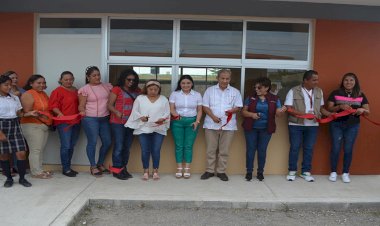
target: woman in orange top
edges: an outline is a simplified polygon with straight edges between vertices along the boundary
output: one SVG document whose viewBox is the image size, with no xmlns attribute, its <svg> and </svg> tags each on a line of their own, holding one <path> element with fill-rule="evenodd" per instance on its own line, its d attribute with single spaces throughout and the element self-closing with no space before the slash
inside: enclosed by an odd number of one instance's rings
<svg viewBox="0 0 380 226">
<path fill-rule="evenodd" d="M 32 111 L 37 111 L 41 113 L 36 117 L 21 118 L 21 124 L 23 132 L 28 144 L 30 152 L 29 157 L 29 162 L 31 170 L 32 177 L 36 178 L 45 179 L 51 178 L 52 172 L 43 171 L 42 162 L 43 150 L 46 144 L 48 136 L 48 128 L 52 123 L 52 117 L 49 110 L 48 105 L 49 99 L 48 95 L 44 92 L 46 81 L 45 83 L 45 78 L 41 75 L 35 74 L 30 77 L 27 82 L 24 88 L 26 91 L 21 98 L 21 103 L 25 113 Z"/>
</svg>

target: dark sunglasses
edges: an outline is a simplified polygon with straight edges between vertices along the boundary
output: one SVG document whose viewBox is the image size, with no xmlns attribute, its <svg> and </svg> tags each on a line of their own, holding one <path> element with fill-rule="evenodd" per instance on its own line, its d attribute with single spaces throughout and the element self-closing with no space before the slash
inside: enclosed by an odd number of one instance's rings
<svg viewBox="0 0 380 226">
<path fill-rule="evenodd" d="M 262 89 L 264 87 L 262 86 L 256 86 L 253 88 L 258 89 Z"/>
<path fill-rule="evenodd" d="M 136 79 L 126 79 L 127 81 L 132 82 L 136 81 Z"/>
</svg>

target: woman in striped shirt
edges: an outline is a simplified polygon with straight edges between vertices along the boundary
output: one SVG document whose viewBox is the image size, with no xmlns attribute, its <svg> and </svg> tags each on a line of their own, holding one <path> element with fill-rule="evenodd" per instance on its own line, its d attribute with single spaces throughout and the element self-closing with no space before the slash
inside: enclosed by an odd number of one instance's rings
<svg viewBox="0 0 380 226">
<path fill-rule="evenodd" d="M 344 152 L 343 169 L 342 180 L 345 184 L 350 182 L 349 173 L 349 169 L 351 164 L 354 144 L 359 130 L 360 120 L 360 114 L 369 115 L 369 104 L 367 99 L 363 92 L 361 91 L 358 78 L 354 73 L 348 73 L 343 76 L 340 87 L 339 89 L 333 91 L 329 96 L 327 106 L 328 110 L 332 112 L 339 112 L 350 109 L 356 109 L 356 112 L 346 116 L 338 118 L 331 122 L 330 127 L 330 132 L 332 140 L 331 157 L 331 172 L 329 178 L 330 181 L 335 182 L 337 179 L 337 166 L 342 143 Z"/>
</svg>

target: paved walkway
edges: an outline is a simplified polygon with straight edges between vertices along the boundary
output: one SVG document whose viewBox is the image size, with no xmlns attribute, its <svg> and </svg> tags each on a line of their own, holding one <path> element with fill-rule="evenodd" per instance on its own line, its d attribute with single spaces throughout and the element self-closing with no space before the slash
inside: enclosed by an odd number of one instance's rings
<svg viewBox="0 0 380 226">
<path fill-rule="evenodd" d="M 16 182 L 12 188 L 0 187 L 0 213 L 2 225 L 65 225 L 70 222 L 78 211 L 88 204 L 90 200 L 117 205 L 123 205 L 127 203 L 142 203 L 153 205 L 160 203 L 159 205 L 179 205 L 199 207 L 253 208 L 278 209 L 291 207 L 308 208 L 346 208 L 354 205 L 358 207 L 362 205 L 380 207 L 380 176 L 351 176 L 352 182 L 349 184 L 345 184 L 339 180 L 334 183 L 328 181 L 327 176 L 316 176 L 316 182 L 309 183 L 300 178 L 293 182 L 286 181 L 284 176 L 267 175 L 263 183 L 258 181 L 246 182 L 241 175 L 230 176 L 230 181 L 224 183 L 215 177 L 205 181 L 199 179 L 200 175 L 194 175 L 188 180 L 174 178 L 174 175 L 161 175 L 161 181 L 142 181 L 139 174 L 134 174 L 134 178 L 126 181 L 120 181 L 109 175 L 97 179 L 86 173 L 81 173 L 75 178 L 69 178 L 57 173 L 53 179 L 47 180 L 32 179 L 28 178 L 33 185 L 31 188 L 24 188 Z M 4 183 L 5 177 L 0 177 L 0 184 Z"/>
</svg>

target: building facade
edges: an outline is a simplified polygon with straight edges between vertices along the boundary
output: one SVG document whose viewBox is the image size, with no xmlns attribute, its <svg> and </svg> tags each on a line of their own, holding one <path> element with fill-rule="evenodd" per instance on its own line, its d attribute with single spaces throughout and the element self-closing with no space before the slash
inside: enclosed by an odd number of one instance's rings
<svg viewBox="0 0 380 226">
<path fill-rule="evenodd" d="M 354 71 L 359 77 L 362 88 L 370 102 L 371 118 L 380 122 L 380 105 L 376 98 L 377 82 L 380 82 L 377 67 L 379 63 L 380 40 L 380 7 L 371 1 L 363 1 L 363 5 L 343 4 L 327 4 L 320 1 L 307 2 L 279 1 L 191 1 L 187 2 L 163 0 L 121 1 L 107 1 L 106 5 L 101 0 L 87 1 L 74 1 L 64 0 L 60 4 L 41 1 L 19 4 L 23 1 L 1 1 L 3 6 L 0 10 L 0 47 L 0 71 L 13 70 L 19 74 L 22 85 L 32 73 L 42 74 L 47 78 L 48 93 L 58 86 L 59 73 L 66 70 L 72 71 L 76 79 L 75 85 L 79 87 L 85 84 L 84 69 L 90 65 L 97 65 L 101 70 L 103 81 L 113 83 L 122 69 L 131 68 L 137 71 L 142 81 L 156 77 L 163 85 L 163 94 L 167 96 L 174 90 L 177 80 L 181 74 L 191 74 L 195 81 L 195 89 L 203 94 L 205 89 L 216 82 L 215 72 L 221 68 L 230 68 L 232 72 L 232 86 L 240 90 L 244 97 L 252 91 L 252 80 L 263 75 L 269 77 L 273 83 L 272 91 L 280 96 L 282 103 L 289 88 L 301 82 L 304 70 L 315 69 L 320 73 L 320 84 L 326 99 L 328 94 L 339 86 L 343 74 Z M 355 148 L 351 174 L 380 174 L 379 128 L 363 119 Z M 286 173 L 289 147 L 286 117 L 277 118 L 278 128 L 269 145 L 265 172 L 269 174 L 281 174 Z M 313 158 L 313 173 L 324 174 L 329 172 L 329 159 L 330 145 L 328 125 L 321 125 Z M 230 151 L 228 173 L 236 174 L 245 173 L 245 146 L 244 135 L 240 126 Z M 161 172 L 175 172 L 174 145 L 170 131 L 163 144 L 161 159 Z M 201 130 L 194 145 L 193 172 L 203 172 L 206 159 L 204 134 Z M 52 133 L 45 151 L 44 162 L 52 167 L 59 168 L 59 143 L 57 134 Z M 85 152 L 86 138 L 82 133 L 72 161 L 79 167 L 89 165 Z M 136 138 L 131 151 L 130 170 L 137 173 L 141 169 L 139 145 Z"/>
</svg>

